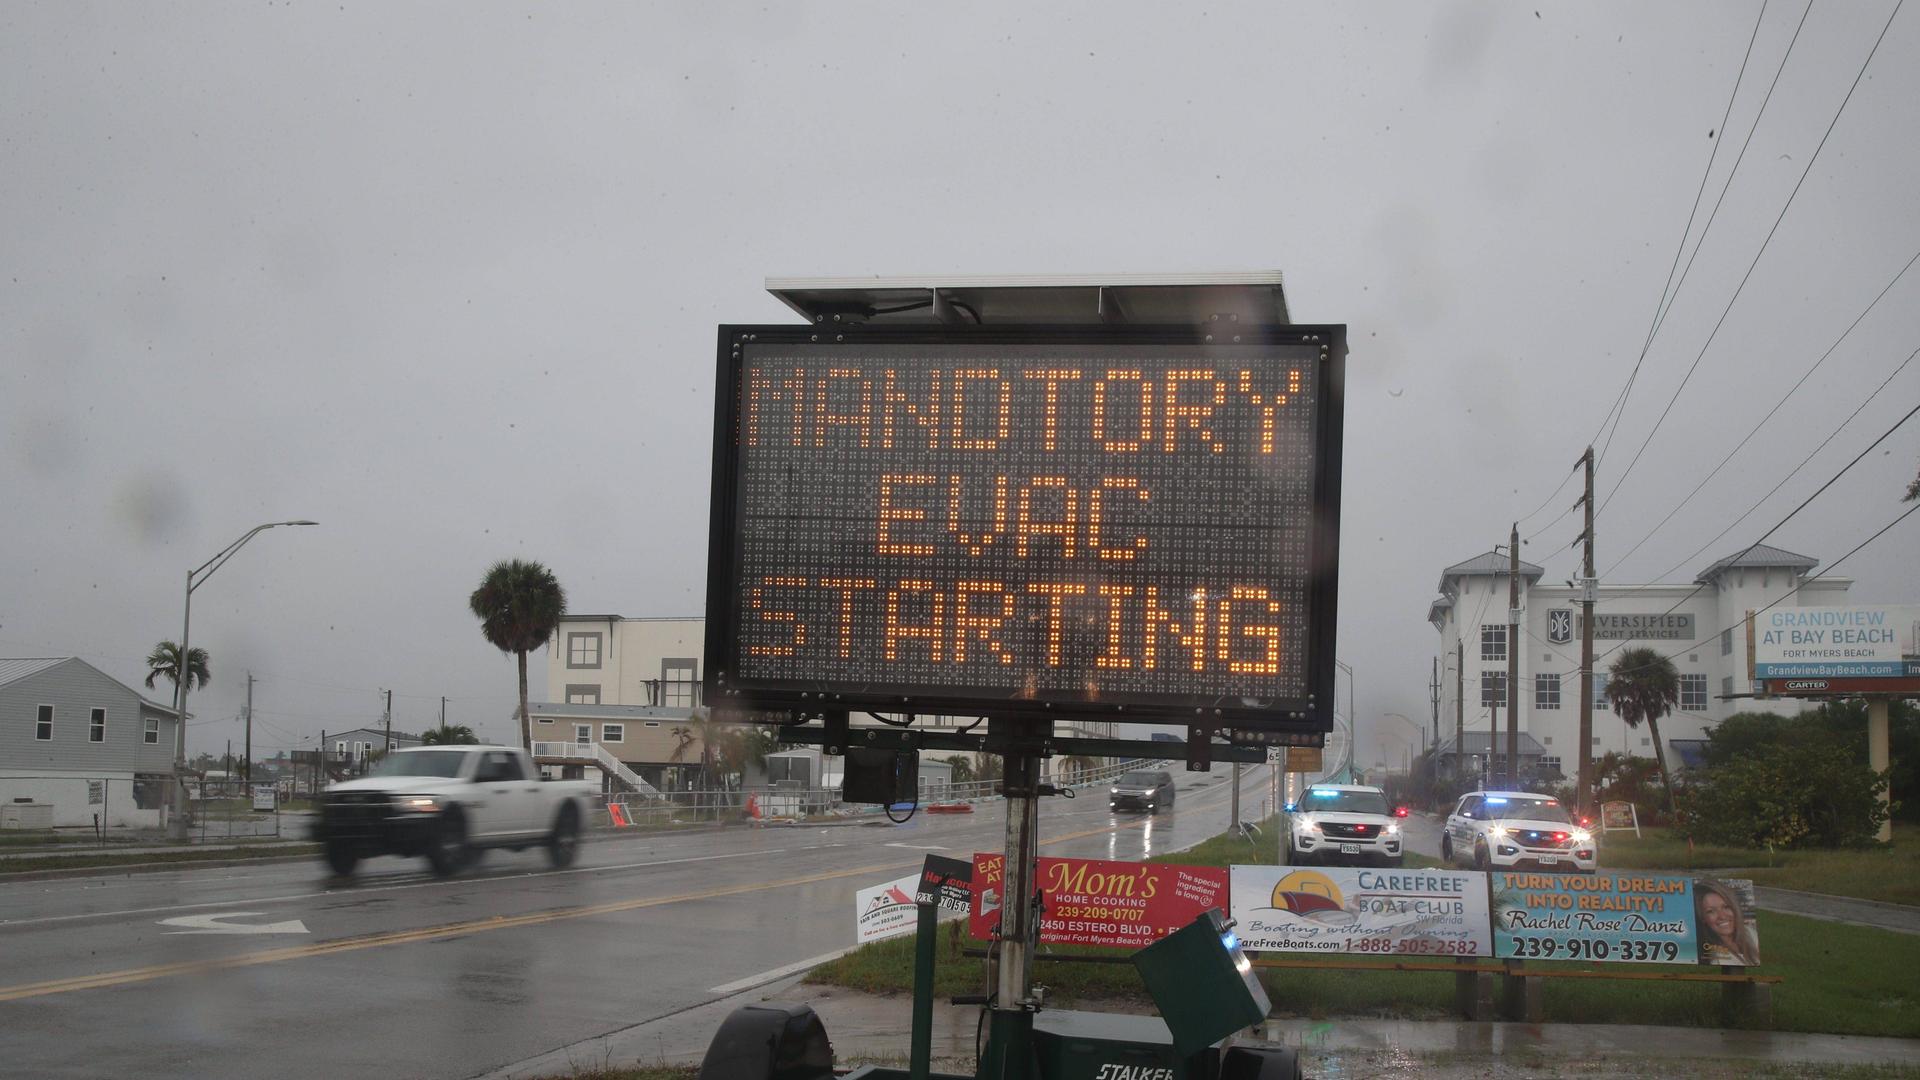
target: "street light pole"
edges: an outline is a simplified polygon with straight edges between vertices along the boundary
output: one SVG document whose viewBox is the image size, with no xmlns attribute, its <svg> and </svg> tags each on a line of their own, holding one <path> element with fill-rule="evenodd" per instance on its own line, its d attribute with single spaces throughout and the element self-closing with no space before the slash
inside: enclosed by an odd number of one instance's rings
<svg viewBox="0 0 1920 1080">
<path fill-rule="evenodd" d="M 1354 756 L 1358 750 L 1358 713 L 1354 687 L 1355 681 L 1353 668 L 1345 662 L 1335 659 L 1336 666 L 1349 676 L 1349 744 L 1351 748 L 1349 755 L 1349 763 L 1355 760 Z M 1350 763 L 1349 772 L 1353 771 Z"/>
<path fill-rule="evenodd" d="M 202 584 L 255 535 L 267 529 L 283 526 L 311 526 L 318 522 L 304 520 L 264 523 L 253 528 L 204 563 L 187 574 L 182 632 L 176 663 L 176 747 L 169 827 L 170 839 L 185 841 L 188 837 L 187 807 L 184 780 L 186 769 L 186 750 L 185 731 L 187 720 L 186 708 L 190 678 L 190 618 L 192 593 Z"/>
</svg>

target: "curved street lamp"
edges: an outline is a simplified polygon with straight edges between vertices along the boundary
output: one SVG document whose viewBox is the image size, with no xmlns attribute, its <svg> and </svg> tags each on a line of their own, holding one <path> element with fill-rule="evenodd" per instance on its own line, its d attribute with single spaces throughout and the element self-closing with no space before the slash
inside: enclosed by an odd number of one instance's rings
<svg viewBox="0 0 1920 1080">
<path fill-rule="evenodd" d="M 182 633 L 177 660 L 176 683 L 176 751 L 174 767 L 175 777 L 172 793 L 172 812 L 169 824 L 169 837 L 176 840 L 187 840 L 188 830 L 185 784 L 186 761 L 185 752 L 186 704 L 189 684 L 190 630 L 191 599 L 193 592 L 219 569 L 242 547 L 257 534 L 268 529 L 285 526 L 309 526 L 319 524 L 309 519 L 265 523 L 254 527 L 187 575 Z"/>
</svg>

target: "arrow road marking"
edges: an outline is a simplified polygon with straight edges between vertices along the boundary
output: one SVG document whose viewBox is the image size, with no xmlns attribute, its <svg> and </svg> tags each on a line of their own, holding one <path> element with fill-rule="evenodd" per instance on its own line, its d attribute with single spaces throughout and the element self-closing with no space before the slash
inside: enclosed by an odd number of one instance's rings
<svg viewBox="0 0 1920 1080">
<path fill-rule="evenodd" d="M 227 919 L 253 917 L 265 914 L 260 912 L 240 911 L 176 917 L 159 921 L 159 925 L 184 927 L 186 929 L 170 930 L 167 934 L 306 934 L 310 932 L 299 919 L 256 925 L 228 923 Z"/>
</svg>

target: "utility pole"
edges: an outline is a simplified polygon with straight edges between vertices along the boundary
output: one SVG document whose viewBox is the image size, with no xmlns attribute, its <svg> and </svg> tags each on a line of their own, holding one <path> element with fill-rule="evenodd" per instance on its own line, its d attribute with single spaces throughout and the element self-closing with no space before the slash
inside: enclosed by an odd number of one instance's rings
<svg viewBox="0 0 1920 1080">
<path fill-rule="evenodd" d="M 443 729 L 446 724 L 446 710 L 447 696 L 441 696 L 440 701 L 440 725 Z"/>
<path fill-rule="evenodd" d="M 385 695 L 384 723 L 385 727 L 385 744 L 383 752 L 390 752 L 392 748 L 391 709 L 392 690 L 386 690 Z"/>
<path fill-rule="evenodd" d="M 1229 831 L 1230 835 L 1238 837 L 1241 833 L 1240 792 L 1241 782 L 1241 763 L 1235 762 L 1232 769 L 1231 819 Z"/>
<path fill-rule="evenodd" d="M 1509 602 L 1507 640 L 1508 662 L 1508 716 L 1506 746 L 1507 781 L 1517 789 L 1519 785 L 1518 726 L 1520 634 L 1520 541 L 1516 521 L 1513 525 L 1510 540 Z"/>
<path fill-rule="evenodd" d="M 1462 774 L 1465 760 L 1464 733 L 1464 644 L 1457 632 L 1456 639 L 1456 735 L 1454 772 L 1456 779 Z M 1459 623 L 1456 617 L 1456 629 Z"/>
<path fill-rule="evenodd" d="M 313 794 L 317 797 L 321 790 L 323 780 L 327 775 L 325 764 L 326 744 L 326 734 L 323 728 L 320 734 L 320 738 L 316 754 L 316 773 Z"/>
<path fill-rule="evenodd" d="M 1483 775 L 1489 787 L 1499 787 L 1498 776 L 1493 767 L 1498 742 L 1500 699 L 1497 693 L 1491 700 L 1490 709 L 1490 722 L 1488 751 Z"/>
<path fill-rule="evenodd" d="M 1588 446 L 1579 463 L 1584 466 L 1584 494 L 1576 505 L 1585 505 L 1584 525 L 1581 537 L 1584 547 L 1580 600 L 1582 610 L 1580 692 L 1580 711 L 1578 733 L 1576 796 L 1579 816 L 1586 817 L 1593 815 L 1593 774 L 1591 756 L 1594 698 L 1594 607 L 1597 591 L 1594 557 L 1594 474 L 1595 458 L 1592 446 Z"/>
<path fill-rule="evenodd" d="M 1433 668 L 1430 684 L 1432 741 L 1436 748 L 1440 741 L 1439 716 L 1439 708 L 1441 688 L 1439 658 L 1437 654 L 1433 659 Z"/>
<path fill-rule="evenodd" d="M 250 797 L 251 767 L 251 734 L 253 707 L 253 687 L 255 680 L 250 671 L 247 674 L 247 692 L 245 712 L 245 732 L 244 749 L 245 761 L 242 767 L 243 783 L 247 785 L 247 791 Z"/>
</svg>

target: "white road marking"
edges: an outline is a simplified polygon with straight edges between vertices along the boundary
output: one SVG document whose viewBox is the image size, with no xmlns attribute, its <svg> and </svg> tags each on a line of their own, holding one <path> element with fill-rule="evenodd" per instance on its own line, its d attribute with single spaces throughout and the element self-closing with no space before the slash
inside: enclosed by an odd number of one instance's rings
<svg viewBox="0 0 1920 1080">
<path fill-rule="evenodd" d="M 167 931 L 168 935 L 193 934 L 251 935 L 264 934 L 309 934 L 308 930 L 301 920 L 292 920 L 263 924 L 243 924 L 229 923 L 230 919 L 256 917 L 264 913 L 252 911 L 237 911 L 178 917 L 159 921 L 159 925 L 184 927 L 185 929 Z"/>
<path fill-rule="evenodd" d="M 900 842 L 888 842 L 884 846 L 917 850 L 951 850 L 943 845 L 923 844 L 919 844 Z"/>
<path fill-rule="evenodd" d="M 781 848 L 747 852 L 711 855 L 611 865 L 602 867 L 578 867 L 563 871 L 548 871 L 535 874 L 500 875 L 493 877 L 446 880 L 437 879 L 398 884 L 392 884 L 274 896 L 240 901 L 249 904 L 268 904 L 339 895 L 358 895 L 444 885 L 478 884 L 502 881 L 520 881 L 529 876 L 553 877 L 575 874 L 704 862 L 786 852 L 790 849 Z M 0 928 L 6 928 L 89 919 L 190 910 L 198 908 L 230 906 L 235 901 L 231 898 L 215 901 L 14 920 L 0 920 Z"/>
<path fill-rule="evenodd" d="M 711 988 L 708 993 L 728 995 L 751 989 L 812 968 L 845 955 L 859 946 L 850 946 L 842 949 L 784 966 Z"/>
</svg>

